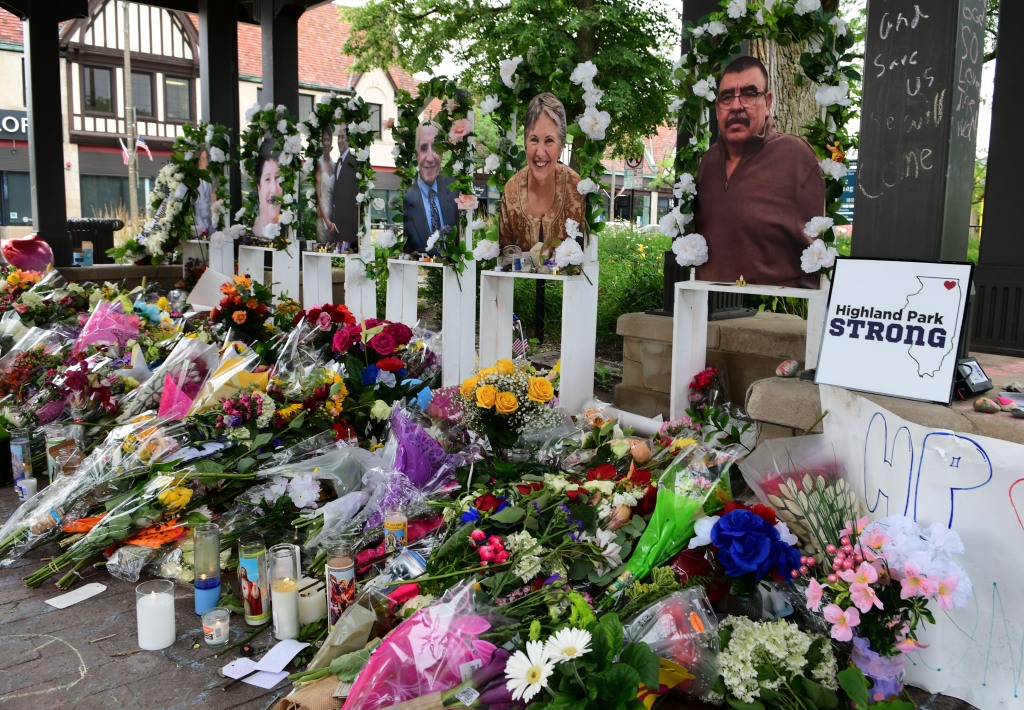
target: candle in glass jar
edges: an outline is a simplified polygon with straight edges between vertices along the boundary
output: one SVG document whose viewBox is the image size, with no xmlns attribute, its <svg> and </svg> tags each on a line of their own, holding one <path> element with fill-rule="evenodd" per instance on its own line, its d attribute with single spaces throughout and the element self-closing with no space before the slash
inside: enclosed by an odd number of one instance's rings
<svg viewBox="0 0 1024 710">
<path fill-rule="evenodd" d="M 222 646 L 227 643 L 229 637 L 230 625 L 230 612 L 227 608 L 221 607 L 213 607 L 205 612 L 202 616 L 202 625 L 205 643 L 209 646 L 214 647 Z"/>
<path fill-rule="evenodd" d="M 407 517 L 402 509 L 395 509 L 387 512 L 384 521 L 385 549 L 386 553 L 391 553 L 401 551 L 406 546 L 407 532 Z"/>
<path fill-rule="evenodd" d="M 172 645 L 176 637 L 174 599 L 174 583 L 168 580 L 153 580 L 141 584 L 136 587 L 137 631 L 139 648 L 143 650 L 161 650 Z"/>
<path fill-rule="evenodd" d="M 299 593 L 298 600 L 300 625 L 304 626 L 315 621 L 325 618 L 327 612 L 325 595 L 323 583 L 308 577 L 303 577 L 299 583 Z"/>
<path fill-rule="evenodd" d="M 341 543 L 330 551 L 325 567 L 327 604 L 329 629 L 333 630 L 343 612 L 354 601 L 355 593 L 354 558 L 351 546 Z"/>
<path fill-rule="evenodd" d="M 297 572 L 297 563 L 294 546 L 287 544 L 281 544 L 270 548 L 271 604 L 275 637 L 280 640 L 297 638 L 299 631 L 299 610 Z"/>
</svg>

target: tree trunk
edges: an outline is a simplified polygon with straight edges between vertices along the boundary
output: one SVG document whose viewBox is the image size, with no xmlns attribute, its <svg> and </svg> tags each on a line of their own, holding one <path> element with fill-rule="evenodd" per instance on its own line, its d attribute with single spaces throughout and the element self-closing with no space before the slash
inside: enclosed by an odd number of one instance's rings
<svg viewBox="0 0 1024 710">
<path fill-rule="evenodd" d="M 774 97 L 772 112 L 777 129 L 781 132 L 796 135 L 802 135 L 804 126 L 817 118 L 818 109 L 814 97 L 818 85 L 805 77 L 799 63 L 799 57 L 805 48 L 805 44 L 792 44 L 784 47 L 766 39 L 755 39 L 750 41 L 750 53 L 764 63 L 769 75 L 768 85 Z M 798 86 L 794 81 L 795 73 L 803 77 L 803 83 Z"/>
</svg>

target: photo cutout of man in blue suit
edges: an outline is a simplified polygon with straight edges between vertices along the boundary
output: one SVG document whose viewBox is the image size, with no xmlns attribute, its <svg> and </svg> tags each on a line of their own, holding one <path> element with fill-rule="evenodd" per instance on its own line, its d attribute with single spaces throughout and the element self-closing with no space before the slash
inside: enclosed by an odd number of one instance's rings
<svg viewBox="0 0 1024 710">
<path fill-rule="evenodd" d="M 406 240 L 404 249 L 406 253 L 421 253 L 433 256 L 438 253 L 436 245 L 428 251 L 427 243 L 433 233 L 447 226 L 456 227 L 458 218 L 455 193 L 451 189 L 452 178 L 440 175 L 441 157 L 436 150 L 435 143 L 438 131 L 437 125 L 426 124 L 418 127 L 416 135 L 416 147 L 418 178 L 404 196 L 404 232 Z"/>
</svg>

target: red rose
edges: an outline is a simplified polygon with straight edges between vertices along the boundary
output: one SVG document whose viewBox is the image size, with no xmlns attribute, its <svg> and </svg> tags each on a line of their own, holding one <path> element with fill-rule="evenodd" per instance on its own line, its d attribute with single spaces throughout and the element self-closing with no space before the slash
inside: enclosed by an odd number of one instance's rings
<svg viewBox="0 0 1024 710">
<path fill-rule="evenodd" d="M 396 372 L 406 367 L 405 363 L 400 358 L 394 357 L 385 357 L 377 362 L 376 365 L 382 370 L 392 372 Z"/>
<path fill-rule="evenodd" d="M 395 351 L 396 343 L 386 330 L 372 337 L 368 344 L 379 354 L 383 356 L 389 356 Z"/>
<path fill-rule="evenodd" d="M 539 482 L 533 482 L 529 484 L 517 484 L 516 487 L 518 491 L 521 495 L 528 495 L 536 491 L 540 490 L 544 485 Z"/>
<path fill-rule="evenodd" d="M 355 437 L 355 431 L 348 423 L 334 423 L 332 426 L 336 435 L 336 440 L 348 440 Z"/>
<path fill-rule="evenodd" d="M 751 510 L 760 517 L 765 520 L 768 524 L 773 526 L 777 524 L 778 520 L 775 511 L 770 507 L 760 503 L 758 503 L 752 506 Z"/>
<path fill-rule="evenodd" d="M 343 323 L 346 325 L 356 325 L 356 320 L 348 308 L 343 305 L 339 304 L 334 306 L 331 312 L 332 320 L 336 323 Z"/>
<path fill-rule="evenodd" d="M 492 493 L 489 492 L 475 499 L 474 506 L 480 512 L 489 514 L 495 512 L 501 504 L 501 501 Z"/>
<path fill-rule="evenodd" d="M 632 474 L 631 479 L 634 485 L 640 487 L 649 485 L 651 480 L 651 475 L 649 470 L 645 469 L 635 469 Z"/>
<path fill-rule="evenodd" d="M 345 328 L 337 331 L 334 336 L 332 342 L 332 348 L 335 353 L 340 354 L 346 353 L 359 339 L 359 333 L 357 328 Z"/>
<path fill-rule="evenodd" d="M 406 345 L 412 339 L 412 331 L 409 327 L 402 323 L 391 323 L 386 327 L 384 332 L 388 334 L 398 346 Z"/>
<path fill-rule="evenodd" d="M 600 480 L 611 480 L 617 477 L 617 471 L 614 465 L 607 463 L 598 466 L 587 471 L 586 478 L 587 481 Z"/>
</svg>

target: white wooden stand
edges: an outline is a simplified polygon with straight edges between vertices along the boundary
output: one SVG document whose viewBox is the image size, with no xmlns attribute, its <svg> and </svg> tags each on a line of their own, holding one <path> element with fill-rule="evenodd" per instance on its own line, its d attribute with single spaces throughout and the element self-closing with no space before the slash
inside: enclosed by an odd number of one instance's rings
<svg viewBox="0 0 1024 710">
<path fill-rule="evenodd" d="M 386 319 L 412 325 L 418 321 L 418 287 L 420 268 L 443 268 L 442 339 L 442 386 L 456 385 L 473 374 L 476 366 L 476 290 L 477 268 L 475 260 L 469 260 L 461 276 L 450 267 L 437 262 L 391 259 L 389 263 L 386 314 Z M 467 226 L 464 242 L 466 248 L 473 251 L 472 229 Z M 471 224 L 474 216 L 470 213 L 466 221 Z"/>
<path fill-rule="evenodd" d="M 240 244 L 238 250 L 238 255 L 237 274 L 247 274 L 256 281 L 262 283 L 266 283 L 265 254 L 272 251 L 272 248 L 259 246 Z"/>
<path fill-rule="evenodd" d="M 233 239 L 229 238 L 225 229 L 225 238 L 217 244 L 208 242 L 209 257 L 207 261 L 207 265 L 214 270 L 222 273 L 229 274 L 234 273 L 235 267 L 235 245 Z"/>
<path fill-rule="evenodd" d="M 681 418 L 689 404 L 688 387 L 694 376 L 705 368 L 707 344 L 708 296 L 709 292 L 720 292 L 808 299 L 808 316 L 804 367 L 810 369 L 816 366 L 826 311 L 829 290 L 826 279 L 822 276 L 822 286 L 816 289 L 753 285 L 741 286 L 713 282 L 692 280 L 677 282 L 675 289 L 670 407 L 670 417 Z"/>
<path fill-rule="evenodd" d="M 184 265 L 191 259 L 195 259 L 212 268 L 217 271 L 221 271 L 212 265 L 209 258 L 210 244 L 209 240 L 189 239 L 181 243 L 182 255 L 183 275 L 188 276 L 184 271 Z M 233 268 L 228 272 L 221 273 L 233 273 Z"/>
<path fill-rule="evenodd" d="M 326 304 L 333 304 L 333 292 L 332 263 L 333 259 L 341 257 L 339 254 L 327 252 L 303 251 L 301 256 L 302 266 L 302 306 L 306 310 Z"/>
<path fill-rule="evenodd" d="M 491 366 L 499 359 L 512 357 L 512 320 L 514 287 L 515 279 L 549 280 L 562 282 L 561 368 L 559 390 L 560 405 L 567 411 L 574 414 L 593 396 L 598 287 L 597 237 L 591 236 L 584 252 L 583 274 L 572 276 L 513 272 L 481 271 L 480 322 L 480 364 L 484 367 Z"/>
</svg>

